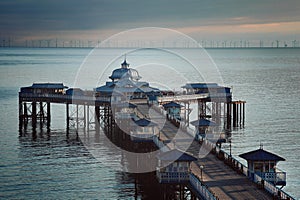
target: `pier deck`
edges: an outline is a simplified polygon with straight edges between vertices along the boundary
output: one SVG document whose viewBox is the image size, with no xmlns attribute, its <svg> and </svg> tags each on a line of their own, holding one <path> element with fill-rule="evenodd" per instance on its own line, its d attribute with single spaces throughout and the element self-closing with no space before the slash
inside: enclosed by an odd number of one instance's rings
<svg viewBox="0 0 300 200">
<path fill-rule="evenodd" d="M 213 154 L 209 152 L 204 158 L 202 153 L 206 150 L 202 148 L 200 142 L 195 140 L 191 135 L 173 125 L 170 121 L 166 120 L 162 129 L 161 128 L 159 139 L 165 143 L 169 143 L 172 139 L 172 144 L 167 146 L 171 148 L 177 148 L 189 152 L 199 159 L 191 165 L 191 170 L 194 175 L 201 179 L 201 172 L 200 165 L 204 166 L 202 173 L 202 180 L 204 184 L 208 186 L 209 190 L 216 196 L 220 199 L 224 200 L 227 199 L 235 199 L 239 200 L 244 199 L 267 199 L 273 199 L 272 195 L 264 190 L 258 188 L 257 185 L 250 181 L 247 177 L 242 174 L 239 174 L 220 160 Z M 149 116 L 146 105 L 138 105 L 139 112 L 145 116 Z M 159 112 L 152 110 L 152 116 L 159 118 L 158 116 L 161 115 L 161 120 L 163 116 Z M 202 150 L 199 155 L 200 148 Z M 186 149 L 188 145 L 190 147 L 187 149 Z"/>
</svg>

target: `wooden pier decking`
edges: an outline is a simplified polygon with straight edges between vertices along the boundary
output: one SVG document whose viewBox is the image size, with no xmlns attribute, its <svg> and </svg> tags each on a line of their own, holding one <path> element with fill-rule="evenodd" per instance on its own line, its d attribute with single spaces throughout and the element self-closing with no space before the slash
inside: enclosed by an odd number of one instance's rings
<svg viewBox="0 0 300 200">
<path fill-rule="evenodd" d="M 264 190 L 258 188 L 256 184 L 252 182 L 244 175 L 238 173 L 231 168 L 213 154 L 211 152 L 204 156 L 206 153 L 204 148 L 201 149 L 201 145 L 199 141 L 194 140 L 192 136 L 185 131 L 176 127 L 170 121 L 166 120 L 163 127 L 160 132 L 160 140 L 167 144 L 171 139 L 173 144 L 167 146 L 170 148 L 175 148 L 183 150 L 189 152 L 199 159 L 191 165 L 191 172 L 201 180 L 217 198 L 222 200 L 229 199 L 234 199 L 238 200 L 245 199 L 251 199 L 255 200 L 259 199 L 264 200 L 273 199 L 273 196 Z M 138 111 L 145 116 L 149 116 L 148 109 L 150 108 L 146 105 L 138 105 Z M 162 115 L 156 111 L 150 111 L 157 113 L 152 113 L 153 116 L 157 116 Z M 201 178 L 201 171 L 200 166 L 204 166 Z M 202 151 L 199 152 L 200 148 Z"/>
</svg>

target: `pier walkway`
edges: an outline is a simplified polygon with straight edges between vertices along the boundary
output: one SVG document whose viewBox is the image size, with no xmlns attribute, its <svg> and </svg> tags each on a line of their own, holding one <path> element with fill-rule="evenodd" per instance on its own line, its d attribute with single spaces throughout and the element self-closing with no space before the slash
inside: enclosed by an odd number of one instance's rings
<svg viewBox="0 0 300 200">
<path fill-rule="evenodd" d="M 195 140 L 193 136 L 172 124 L 169 120 L 162 120 L 166 117 L 161 113 L 164 111 L 158 112 L 156 108 L 155 110 L 151 109 L 151 120 L 157 123 L 163 121 L 164 125 L 160 131 L 159 140 L 166 144 L 169 143 L 168 147 L 172 149 L 175 148 L 189 152 L 199 159 L 191 165 L 191 172 L 202 181 L 217 198 L 222 200 L 229 199 L 238 199 L 236 200 L 247 199 L 259 200 L 268 199 L 273 199 L 272 195 L 263 189 L 259 189 L 257 185 L 249 180 L 245 175 L 236 172 L 222 161 L 215 155 L 210 152 L 210 147 L 206 150 L 205 146 L 202 146 L 200 142 Z M 150 113 L 148 113 L 149 107 L 146 105 L 138 105 L 138 111 L 148 118 Z M 201 176 L 201 170 L 200 166 L 203 166 L 202 177 Z"/>
</svg>

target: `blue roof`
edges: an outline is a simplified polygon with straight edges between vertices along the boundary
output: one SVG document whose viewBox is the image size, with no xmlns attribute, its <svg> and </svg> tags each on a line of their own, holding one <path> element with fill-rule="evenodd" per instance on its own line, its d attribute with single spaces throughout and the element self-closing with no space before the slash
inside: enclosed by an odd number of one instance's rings
<svg viewBox="0 0 300 200">
<path fill-rule="evenodd" d="M 129 66 L 129 63 L 127 63 L 126 58 L 121 65 L 122 66 Z"/>
<path fill-rule="evenodd" d="M 196 120 L 191 122 L 191 124 L 197 127 L 200 126 L 217 126 L 217 123 L 214 122 L 206 119 L 200 118 L 202 119 Z"/>
<path fill-rule="evenodd" d="M 177 107 L 181 107 L 181 105 L 172 101 L 173 102 L 168 103 L 163 105 L 164 108 Z"/>
<path fill-rule="evenodd" d="M 279 156 L 269 152 L 262 149 L 257 149 L 259 150 L 256 150 L 242 154 L 238 155 L 242 158 L 243 158 L 248 161 L 248 160 L 253 161 L 285 161 L 285 159 Z"/>
<path fill-rule="evenodd" d="M 109 85 L 107 83 L 106 85 L 98 87 L 95 89 L 97 93 L 98 92 L 112 93 L 114 88 L 114 85 L 107 86 Z"/>
<path fill-rule="evenodd" d="M 63 85 L 63 83 L 33 83 L 31 87 L 27 87 L 29 88 L 44 89 L 64 89 L 69 87 Z"/>
<path fill-rule="evenodd" d="M 177 149 L 174 149 L 167 152 L 164 152 L 157 155 L 157 157 L 159 160 L 170 161 L 195 161 L 198 159 L 193 156 L 189 154 Z"/>
<path fill-rule="evenodd" d="M 182 88 L 186 88 L 199 89 L 215 88 L 224 88 L 220 86 L 216 83 L 188 83 L 184 86 L 182 86 Z"/>
<path fill-rule="evenodd" d="M 152 122 L 148 120 L 143 118 L 143 119 L 138 120 L 134 122 L 136 125 L 144 127 L 145 126 L 157 126 L 157 124 Z"/>
<path fill-rule="evenodd" d="M 97 92 L 110 93 L 112 94 L 113 92 L 120 93 L 147 93 L 156 92 L 160 91 L 156 88 L 149 87 L 149 84 L 146 82 L 137 82 L 135 83 L 129 80 L 128 80 L 124 83 L 127 83 L 133 87 L 122 87 L 122 82 L 118 83 L 106 82 L 106 85 L 101 86 L 96 88 L 95 91 Z"/>
<path fill-rule="evenodd" d="M 115 69 L 112 74 L 109 78 L 114 79 L 120 79 L 130 70 L 127 68 L 117 68 L 119 69 Z"/>
<path fill-rule="evenodd" d="M 66 92 L 67 95 L 83 95 L 84 93 L 84 91 L 82 89 L 78 88 L 69 88 Z"/>
</svg>

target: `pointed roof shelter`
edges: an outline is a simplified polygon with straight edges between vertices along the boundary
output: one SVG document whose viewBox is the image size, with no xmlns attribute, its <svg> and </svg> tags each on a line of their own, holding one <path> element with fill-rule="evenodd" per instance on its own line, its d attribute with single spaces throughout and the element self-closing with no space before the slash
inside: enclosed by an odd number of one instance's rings
<svg viewBox="0 0 300 200">
<path fill-rule="evenodd" d="M 33 93 L 37 94 L 40 93 L 57 94 L 61 94 L 66 90 L 64 89 L 69 88 L 66 86 L 62 84 L 64 83 L 33 83 L 32 86 L 24 87 L 21 88 L 21 92 L 24 93 Z"/>
<path fill-rule="evenodd" d="M 192 162 L 190 161 L 195 161 L 198 159 L 193 156 L 189 154 L 177 149 L 174 149 L 167 152 L 164 152 L 157 155 L 157 157 L 159 160 L 166 161 L 187 161 Z"/>
<path fill-rule="evenodd" d="M 183 107 L 181 105 L 172 101 L 172 102 L 167 103 L 162 106 L 166 109 L 167 108 L 171 108 L 175 107 L 178 108 Z"/>
<path fill-rule="evenodd" d="M 218 124 L 212 121 L 206 119 L 200 118 L 202 119 L 196 120 L 191 122 L 191 124 L 197 127 L 210 126 L 218 126 Z"/>
<path fill-rule="evenodd" d="M 151 94 L 151 100 L 155 100 L 160 94 L 160 90 L 157 88 L 151 87 L 148 82 L 139 81 L 141 78 L 137 70 L 131 68 L 130 69 L 125 57 L 125 60 L 121 63 L 121 67 L 114 70 L 113 71 L 110 77 L 111 81 L 106 82 L 106 84 L 96 88 L 94 90 L 97 96 L 107 96 L 111 97 L 112 96 L 116 97 L 113 101 L 121 101 L 123 97 L 127 97 L 127 99 L 147 99 L 149 94 Z"/>
<path fill-rule="evenodd" d="M 272 183 L 275 185 L 279 185 L 284 186 L 286 185 L 286 173 L 280 170 L 276 167 L 276 164 L 280 161 L 285 161 L 285 159 L 279 156 L 264 150 L 263 149 L 261 145 L 260 149 L 259 149 L 242 154 L 238 155 L 242 158 L 246 159 L 248 164 L 248 176 L 251 180 L 255 181 L 255 174 L 259 176 L 263 179 Z"/>
<path fill-rule="evenodd" d="M 160 153 L 156 156 L 158 159 L 158 166 L 156 175 L 160 183 L 187 183 L 189 182 L 190 174 L 190 163 L 197 160 L 197 158 L 189 154 L 177 149 L 174 149 L 169 151 Z"/>
<path fill-rule="evenodd" d="M 121 63 L 121 68 L 115 69 L 112 73 L 112 74 L 109 78 L 113 80 L 113 82 L 116 82 L 121 79 L 126 77 L 127 75 L 131 80 L 135 81 L 139 81 L 137 80 L 141 79 L 137 70 L 130 68 L 129 67 L 129 62 L 128 64 L 125 57 L 123 63 Z"/>
<path fill-rule="evenodd" d="M 242 154 L 238 155 L 242 158 L 243 158 L 248 161 L 285 161 L 285 159 L 279 156 L 264 150 L 261 147 L 260 149 L 249 152 Z"/>
<path fill-rule="evenodd" d="M 32 88 L 40 88 L 55 89 L 64 89 L 69 87 L 63 85 L 63 83 L 33 83 L 31 87 Z"/>
<path fill-rule="evenodd" d="M 137 125 L 143 127 L 148 126 L 149 127 L 153 126 L 157 126 L 157 124 L 144 118 L 142 119 L 140 119 L 134 122 L 136 126 Z"/>
</svg>

